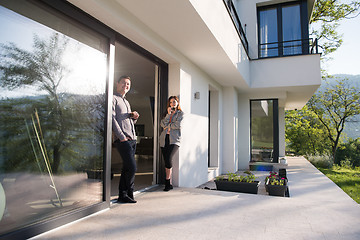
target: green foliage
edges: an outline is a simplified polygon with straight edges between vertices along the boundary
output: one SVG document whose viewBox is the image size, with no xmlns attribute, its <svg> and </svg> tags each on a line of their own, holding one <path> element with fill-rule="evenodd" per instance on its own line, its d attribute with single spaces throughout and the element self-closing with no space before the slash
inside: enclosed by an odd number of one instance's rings
<svg viewBox="0 0 360 240">
<path fill-rule="evenodd" d="M 352 198 L 352 199 L 358 203 L 360 203 L 360 168 L 347 168 L 336 166 L 335 165 L 332 169 L 320 168 L 318 169 L 322 172 Z"/>
<path fill-rule="evenodd" d="M 286 184 L 285 181 L 287 180 L 283 179 L 274 179 L 270 181 L 270 185 L 278 185 L 282 186 Z"/>
<path fill-rule="evenodd" d="M 249 171 L 248 171 L 244 173 L 248 174 L 246 175 L 241 175 L 234 173 L 229 172 L 225 175 L 228 177 L 220 176 L 216 177 L 217 182 L 218 181 L 227 180 L 225 181 L 240 182 L 244 182 L 251 183 L 255 181 L 256 179 L 255 175 Z"/>
<path fill-rule="evenodd" d="M 33 50 L 29 51 L 22 49 L 13 43 L 3 44 L 0 45 L 2 50 L 0 56 L 2 58 L 0 66 L 0 70 L 2 71 L 0 86 L 10 90 L 28 85 L 35 86 L 40 90 L 46 90 L 52 97 L 56 98 L 57 88 L 68 71 L 62 63 L 62 58 L 68 43 L 65 37 L 60 38 L 59 34 L 54 34 L 48 39 L 42 39 L 36 35 L 33 37 Z"/>
<path fill-rule="evenodd" d="M 346 79 L 336 79 L 320 88 L 305 106 L 301 110 L 295 111 L 286 111 L 285 115 L 286 125 L 286 133 L 287 150 L 295 152 L 297 155 L 314 156 L 319 156 L 331 154 L 336 164 L 340 164 L 340 161 L 349 160 L 352 166 L 359 166 L 359 160 L 358 149 L 356 140 L 351 144 L 342 144 L 345 138 L 344 129 L 347 124 L 357 121 L 360 111 L 360 92 L 358 88 L 350 86 Z M 333 165 L 330 160 L 323 163 L 315 163 L 325 167 Z M 338 148 L 340 152 L 337 155 Z"/>
<path fill-rule="evenodd" d="M 310 155 L 306 156 L 307 160 L 312 163 L 315 167 L 320 168 L 325 168 L 329 169 L 329 168 L 333 167 L 334 163 L 333 159 L 331 155 L 323 155 L 317 154 L 315 155 Z"/>
<path fill-rule="evenodd" d="M 322 50 L 322 55 L 323 57 L 335 51 L 342 43 L 342 36 L 337 31 L 337 29 L 341 20 L 355 17 L 359 14 L 360 2 L 358 1 L 353 1 L 346 3 L 342 1 L 338 0 L 316 0 L 314 10 L 312 13 L 311 20 L 312 31 L 309 33 L 319 39 L 319 46 Z"/>
<path fill-rule="evenodd" d="M 294 152 L 298 155 L 312 155 L 317 153 L 321 154 L 325 154 L 329 153 L 329 149 L 330 143 L 327 137 L 326 132 L 324 127 L 313 112 L 309 110 L 307 106 L 304 106 L 303 109 L 296 111 L 294 110 L 286 111 L 285 115 L 286 127 L 286 133 L 285 131 L 287 146 L 287 150 Z"/>
<path fill-rule="evenodd" d="M 341 144 L 336 153 L 336 158 L 340 163 L 341 166 L 346 166 L 351 167 L 360 166 L 360 138 L 353 140 L 351 139 L 349 142 Z"/>
<path fill-rule="evenodd" d="M 88 164 L 95 166 L 102 164 L 102 152 L 95 152 L 94 149 L 103 148 L 95 145 L 103 143 L 104 106 L 105 96 L 80 96 L 58 92 L 58 88 L 68 71 L 64 65 L 62 60 L 68 41 L 65 37 L 58 34 L 54 34 L 47 39 L 42 39 L 35 35 L 32 52 L 22 49 L 13 43 L 1 44 L 0 49 L 0 86 L 9 90 L 20 89 L 29 89 L 45 90 L 44 94 L 31 97 L 27 96 L 16 98 L 0 99 L 0 130 L 1 134 L 0 143 L 2 161 L 1 170 L 8 172 L 22 170 L 43 172 L 46 167 L 38 162 L 44 163 L 43 159 L 48 157 L 53 173 L 84 168 Z M 37 136 L 35 128 L 43 133 L 41 139 Z M 39 119 L 34 121 L 34 112 L 38 114 Z M 47 156 L 44 158 L 43 149 Z"/>
<path fill-rule="evenodd" d="M 356 115 L 360 114 L 360 93 L 358 89 L 351 87 L 346 83 L 346 79 L 342 79 L 337 81 L 336 85 L 328 87 L 323 91 L 321 90 L 314 94 L 307 104 L 308 108 L 314 113 L 325 129 L 327 137 L 331 143 L 331 152 L 334 158 L 335 163 L 339 163 L 335 156 L 338 145 L 341 141 L 341 135 L 344 129 L 346 122 L 351 120 Z"/>
</svg>

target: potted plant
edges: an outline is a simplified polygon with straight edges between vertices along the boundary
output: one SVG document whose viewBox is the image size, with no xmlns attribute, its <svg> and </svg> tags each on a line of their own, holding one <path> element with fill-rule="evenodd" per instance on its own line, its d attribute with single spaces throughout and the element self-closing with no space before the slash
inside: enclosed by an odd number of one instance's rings
<svg viewBox="0 0 360 240">
<path fill-rule="evenodd" d="M 266 178 L 265 187 L 270 196 L 280 196 L 284 197 L 287 189 L 287 179 L 283 178 L 280 178 L 276 172 L 271 172 L 269 176 Z"/>
<path fill-rule="evenodd" d="M 239 175 L 235 173 L 229 173 L 225 176 L 220 176 L 215 179 L 215 183 L 218 190 L 235 192 L 248 193 L 257 194 L 260 181 L 257 181 L 255 177 L 251 172 L 247 171 L 245 175 Z"/>
<path fill-rule="evenodd" d="M 268 183 L 275 179 L 278 179 L 279 177 L 278 173 L 274 171 L 270 171 L 269 175 L 265 178 L 265 188 L 267 193 L 268 191 Z"/>
</svg>

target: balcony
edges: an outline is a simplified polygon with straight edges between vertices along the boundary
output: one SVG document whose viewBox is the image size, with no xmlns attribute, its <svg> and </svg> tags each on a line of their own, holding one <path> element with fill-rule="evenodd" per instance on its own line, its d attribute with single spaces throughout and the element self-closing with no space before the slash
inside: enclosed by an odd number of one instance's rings
<svg viewBox="0 0 360 240">
<path fill-rule="evenodd" d="M 223 0 L 233 21 L 235 27 L 237 31 L 241 41 L 244 47 L 247 54 L 248 56 L 249 49 L 249 45 L 246 36 L 246 34 L 243 28 L 240 20 L 235 7 L 232 1 L 233 0 Z"/>
<path fill-rule="evenodd" d="M 259 48 L 258 50 L 259 54 L 259 58 L 278 57 L 290 56 L 297 55 L 318 54 L 318 43 L 317 39 L 314 39 L 311 38 L 307 39 L 302 39 L 287 41 L 267 43 L 259 44 Z"/>
</svg>

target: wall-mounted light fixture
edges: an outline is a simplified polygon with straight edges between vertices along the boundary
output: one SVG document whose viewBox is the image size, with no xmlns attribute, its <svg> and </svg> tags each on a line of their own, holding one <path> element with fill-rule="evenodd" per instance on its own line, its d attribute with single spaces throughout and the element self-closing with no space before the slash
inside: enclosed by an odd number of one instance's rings
<svg viewBox="0 0 360 240">
<path fill-rule="evenodd" d="M 200 99 L 200 92 L 195 92 L 194 95 L 195 100 L 196 99 Z"/>
</svg>

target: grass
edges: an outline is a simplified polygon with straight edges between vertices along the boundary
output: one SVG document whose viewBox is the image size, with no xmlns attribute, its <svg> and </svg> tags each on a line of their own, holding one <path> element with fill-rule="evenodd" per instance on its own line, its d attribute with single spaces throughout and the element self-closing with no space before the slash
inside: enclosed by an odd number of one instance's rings
<svg viewBox="0 0 360 240">
<path fill-rule="evenodd" d="M 334 166 L 334 167 L 329 169 L 325 168 L 321 168 L 319 167 L 317 168 L 336 184 L 355 201 L 360 204 L 360 168 L 353 169 L 353 168 Z"/>
</svg>

